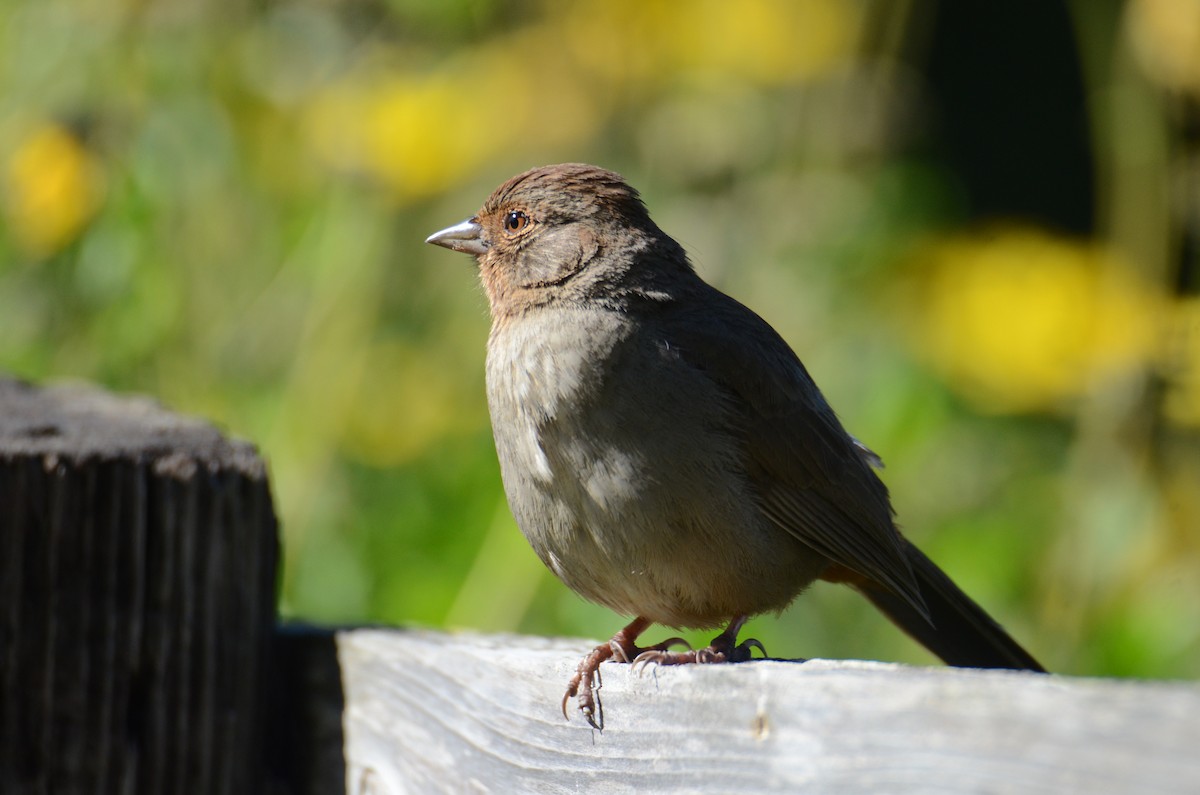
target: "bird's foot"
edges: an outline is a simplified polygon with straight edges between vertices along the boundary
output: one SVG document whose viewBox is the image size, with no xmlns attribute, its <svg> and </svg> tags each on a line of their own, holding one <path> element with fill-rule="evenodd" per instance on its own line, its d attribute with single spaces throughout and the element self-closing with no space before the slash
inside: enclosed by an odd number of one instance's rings
<svg viewBox="0 0 1200 795">
<path fill-rule="evenodd" d="M 727 629 L 715 638 L 708 647 L 678 652 L 669 651 L 663 644 L 643 650 L 633 661 L 634 668 L 643 671 L 649 664 L 662 665 L 707 664 L 748 661 L 752 658 L 752 650 L 756 648 L 766 657 L 767 653 L 761 642 L 752 638 L 738 643 L 737 634 L 747 618 L 740 617 L 732 622 Z"/>
<path fill-rule="evenodd" d="M 748 617 L 742 616 L 737 618 L 705 648 L 693 650 L 683 638 L 673 637 L 651 646 L 640 647 L 635 644 L 637 638 L 651 622 L 640 617 L 618 632 L 608 643 L 599 645 L 581 659 L 562 700 L 563 715 L 569 720 L 567 705 L 572 698 L 577 698 L 578 708 L 592 728 L 602 730 L 604 725 L 603 710 L 599 694 L 602 685 L 601 664 L 608 660 L 633 664 L 634 669 L 652 664 L 663 665 L 704 664 L 748 661 L 752 656 L 752 650 L 756 648 L 766 655 L 766 650 L 758 640 L 750 638 L 738 644 L 737 635 Z M 687 646 L 687 651 L 670 651 L 673 646 Z"/>
<path fill-rule="evenodd" d="M 598 646 L 582 658 L 577 667 L 577 671 L 570 681 L 561 705 L 564 718 L 569 719 L 567 708 L 568 703 L 572 697 L 578 696 L 578 708 L 590 725 L 597 730 L 603 730 L 603 709 L 598 696 L 598 691 L 602 685 L 602 678 L 599 669 L 601 663 L 613 656 L 612 642 Z"/>
<path fill-rule="evenodd" d="M 581 659 L 576 672 L 570 681 L 562 702 L 563 717 L 568 717 L 567 705 L 571 698 L 577 697 L 579 710 L 591 726 L 598 730 L 603 730 L 603 711 L 598 692 L 602 686 L 601 663 L 612 658 L 617 662 L 630 663 L 648 654 L 668 654 L 671 647 L 680 645 L 688 646 L 688 642 L 679 637 L 673 637 L 652 646 L 640 647 L 636 645 L 636 638 L 651 622 L 638 618 L 620 631 L 608 643 L 599 645 Z"/>
<path fill-rule="evenodd" d="M 652 648 L 642 652 L 633 661 L 633 669 L 640 673 L 649 665 L 671 665 L 729 663 L 749 661 L 752 657 L 752 649 L 759 649 L 764 657 L 768 654 L 759 640 L 751 638 L 747 639 L 736 645 L 714 643 L 705 648 L 676 652 Z"/>
</svg>

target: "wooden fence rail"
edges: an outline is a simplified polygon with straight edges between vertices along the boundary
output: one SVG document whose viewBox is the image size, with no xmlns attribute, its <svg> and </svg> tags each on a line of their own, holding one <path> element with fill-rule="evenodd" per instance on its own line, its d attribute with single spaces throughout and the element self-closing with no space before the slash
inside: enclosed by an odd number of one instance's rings
<svg viewBox="0 0 1200 795">
<path fill-rule="evenodd" d="M 634 675 L 628 665 L 606 664 L 602 691 L 607 723 L 601 734 L 574 715 L 568 724 L 558 709 L 563 686 L 576 660 L 592 642 L 360 629 L 337 633 L 336 642 L 344 690 L 345 761 L 351 793 L 431 792 L 449 786 L 461 792 L 542 792 L 1115 793 L 1200 793 L 1200 688 L 1192 684 L 1135 683 L 1000 671 L 910 667 L 863 661 L 757 661 L 739 665 L 660 668 Z"/>
</svg>

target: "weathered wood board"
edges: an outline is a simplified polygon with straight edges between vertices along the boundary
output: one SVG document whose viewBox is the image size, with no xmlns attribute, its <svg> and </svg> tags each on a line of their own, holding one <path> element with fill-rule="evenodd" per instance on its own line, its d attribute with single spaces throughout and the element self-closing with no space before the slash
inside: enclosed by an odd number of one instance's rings
<svg viewBox="0 0 1200 795">
<path fill-rule="evenodd" d="M 637 792 L 1020 793 L 1200 793 L 1200 685 L 1085 679 L 1017 672 L 913 667 L 861 661 L 759 661 L 738 665 L 653 668 L 638 676 L 627 665 L 605 664 L 602 696 L 606 722 L 604 732 L 593 731 L 576 713 L 566 722 L 559 710 L 563 687 L 588 642 L 421 631 L 355 630 L 336 633 L 344 689 L 347 792 L 373 794 L 448 792 L 630 793 Z"/>
</svg>

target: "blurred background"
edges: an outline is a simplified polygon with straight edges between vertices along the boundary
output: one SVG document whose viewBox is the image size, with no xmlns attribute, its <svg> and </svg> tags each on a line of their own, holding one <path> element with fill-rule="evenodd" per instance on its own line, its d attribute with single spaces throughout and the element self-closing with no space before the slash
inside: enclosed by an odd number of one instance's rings
<svg viewBox="0 0 1200 795">
<path fill-rule="evenodd" d="M 608 638 L 626 619 L 580 601 L 544 570 L 517 530 L 503 499 L 482 389 L 487 310 L 470 258 L 423 245 L 425 235 L 471 215 L 496 184 L 527 167 L 561 161 L 589 161 L 623 172 L 706 278 L 760 312 L 796 348 L 848 427 L 889 462 L 884 473 L 905 531 L 1053 670 L 1078 674 L 1198 678 L 1200 661 L 1200 0 L 950 1 L 817 0 L 501 2 L 497 0 L 221 0 L 6 0 L 0 13 L 0 370 L 34 380 L 87 379 L 116 390 L 146 393 L 257 443 L 269 461 L 284 534 L 283 614 L 328 623 L 382 622 Z M 781 616 L 758 617 L 748 628 L 776 656 L 851 656 L 927 663 L 932 659 L 848 590 L 819 584 Z"/>
</svg>

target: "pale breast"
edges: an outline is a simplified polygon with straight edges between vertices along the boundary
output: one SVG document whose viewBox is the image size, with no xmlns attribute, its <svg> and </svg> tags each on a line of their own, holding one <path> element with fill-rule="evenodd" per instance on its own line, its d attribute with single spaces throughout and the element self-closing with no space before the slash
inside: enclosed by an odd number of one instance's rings
<svg viewBox="0 0 1200 795">
<path fill-rule="evenodd" d="M 507 496 L 518 524 L 542 560 L 575 592 L 620 612 L 675 626 L 711 626 L 737 615 L 782 607 L 816 576 L 823 562 L 762 517 L 742 467 L 742 456 L 729 401 L 707 377 L 675 356 L 667 338 L 645 325 L 634 328 L 624 315 L 600 310 L 544 310 L 514 323 L 496 325 L 489 341 L 487 380 L 494 434 Z"/>
</svg>

